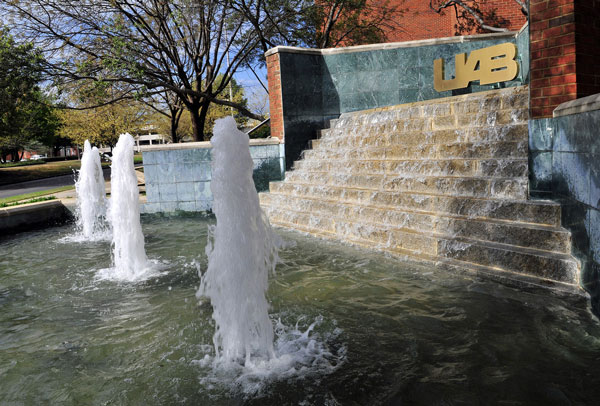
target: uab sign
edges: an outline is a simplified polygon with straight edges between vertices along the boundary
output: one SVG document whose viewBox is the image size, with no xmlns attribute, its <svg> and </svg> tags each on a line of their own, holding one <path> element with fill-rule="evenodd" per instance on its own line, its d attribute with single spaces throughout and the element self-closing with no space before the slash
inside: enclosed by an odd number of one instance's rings
<svg viewBox="0 0 600 406">
<path fill-rule="evenodd" d="M 519 71 L 518 63 L 514 60 L 516 56 L 517 50 L 516 45 L 509 43 L 505 43 L 472 51 L 469 56 L 465 53 L 455 55 L 455 77 L 452 79 L 445 79 L 444 66 L 444 61 L 442 58 L 434 60 L 434 89 L 439 92 L 458 89 L 467 87 L 473 81 L 479 80 L 480 85 L 484 85 L 494 83 L 508 81 L 514 79 L 517 75 Z"/>
</svg>

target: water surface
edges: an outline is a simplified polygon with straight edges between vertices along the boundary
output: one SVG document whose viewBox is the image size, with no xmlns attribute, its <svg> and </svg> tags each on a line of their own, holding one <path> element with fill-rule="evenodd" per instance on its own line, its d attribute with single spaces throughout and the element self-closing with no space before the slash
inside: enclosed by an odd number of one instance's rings
<svg viewBox="0 0 600 406">
<path fill-rule="evenodd" d="M 0 240 L 0 405 L 178 405 L 375 405 L 379 404 L 442 405 L 577 405 L 598 404 L 600 397 L 600 327 L 584 298 L 556 294 L 542 289 L 522 290 L 474 276 L 456 275 L 427 266 L 387 258 L 383 255 L 310 238 L 296 233 L 279 231 L 285 239 L 296 243 L 280 252 L 282 260 L 270 282 L 271 319 L 290 330 L 305 331 L 311 323 L 318 322 L 310 335 L 318 345 L 315 351 L 327 351 L 328 368 L 310 367 L 289 374 L 244 376 L 242 371 L 214 371 L 211 367 L 213 324 L 210 304 L 196 301 L 195 294 L 199 284 L 198 269 L 206 270 L 205 247 L 207 226 L 215 220 L 195 215 L 191 217 L 143 217 L 143 227 L 148 258 L 166 263 L 159 276 L 136 284 L 98 279 L 98 270 L 111 266 L 110 245 L 106 242 L 82 243 L 62 242 L 74 230 L 68 226 L 21 234 Z"/>
</svg>

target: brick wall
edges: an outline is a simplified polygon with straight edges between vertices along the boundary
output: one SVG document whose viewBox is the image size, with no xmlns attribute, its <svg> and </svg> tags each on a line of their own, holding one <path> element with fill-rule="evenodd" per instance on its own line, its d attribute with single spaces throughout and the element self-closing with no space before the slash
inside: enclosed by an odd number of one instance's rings
<svg viewBox="0 0 600 406">
<path fill-rule="evenodd" d="M 531 118 L 551 117 L 554 109 L 561 103 L 600 92 L 600 74 L 597 69 L 600 62 L 600 49 L 599 45 L 600 31 L 600 0 L 531 0 L 530 5 L 531 93 Z"/>
<path fill-rule="evenodd" d="M 389 42 L 397 42 L 427 39 L 453 36 L 454 23 L 452 18 L 454 13 L 453 10 L 444 10 L 440 15 L 429 7 L 429 1 L 417 0 L 397 0 L 389 3 L 396 5 L 401 9 L 405 10 L 399 19 L 398 23 L 400 29 L 386 33 Z"/>
<path fill-rule="evenodd" d="M 393 0 L 389 3 L 398 5 L 400 9 L 405 10 L 398 22 L 400 29 L 387 33 L 389 42 L 396 42 L 416 40 L 482 33 L 487 31 L 475 28 L 469 31 L 458 32 L 456 28 L 457 22 L 455 11 L 452 7 L 445 9 L 439 14 L 430 8 L 428 0 Z M 520 29 L 525 24 L 527 20 L 520 7 L 514 0 L 477 0 L 479 5 L 485 14 L 494 11 L 500 27 L 515 31 Z M 473 0 L 466 3 L 472 5 Z M 487 21 L 490 25 L 494 25 L 491 21 Z"/>
<path fill-rule="evenodd" d="M 530 105 L 532 118 L 552 117 L 552 111 L 560 104 L 577 97 L 576 73 L 575 16 L 573 0 L 530 0 L 530 16 L 531 82 L 531 98 Z"/>
<path fill-rule="evenodd" d="M 281 75 L 279 53 L 269 54 L 266 58 L 267 68 L 267 76 L 269 91 L 270 115 L 271 137 L 277 137 L 282 142 L 284 142 L 283 108 L 282 104 Z"/>
</svg>

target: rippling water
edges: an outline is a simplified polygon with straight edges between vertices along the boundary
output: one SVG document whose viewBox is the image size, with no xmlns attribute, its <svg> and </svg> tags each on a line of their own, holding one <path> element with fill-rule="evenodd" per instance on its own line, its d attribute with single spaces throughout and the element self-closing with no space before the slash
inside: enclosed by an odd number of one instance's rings
<svg viewBox="0 0 600 406">
<path fill-rule="evenodd" d="M 310 366 L 299 372 L 247 376 L 242 370 L 216 371 L 205 361 L 213 355 L 212 338 L 214 330 L 209 303 L 198 303 L 194 296 L 199 283 L 198 269 L 206 270 L 205 246 L 207 225 L 214 220 L 198 217 L 147 217 L 142 220 L 148 257 L 166 263 L 159 276 L 137 284 L 120 284 L 98 278 L 97 271 L 111 265 L 108 242 L 81 243 L 63 242 L 74 229 L 66 227 L 22 234 L 0 241 L 0 405 L 160 405 L 181 404 L 204 405 L 374 405 L 378 404 L 427 405 L 538 405 L 600 404 L 600 326 L 583 297 L 564 296 L 540 289 L 521 290 L 473 276 L 451 274 L 447 272 L 287 232 L 279 231 L 286 240 L 296 242 L 281 252 L 282 260 L 270 282 L 271 317 L 280 329 L 304 331 L 316 321 L 311 337 L 331 354 L 329 370 Z"/>
</svg>

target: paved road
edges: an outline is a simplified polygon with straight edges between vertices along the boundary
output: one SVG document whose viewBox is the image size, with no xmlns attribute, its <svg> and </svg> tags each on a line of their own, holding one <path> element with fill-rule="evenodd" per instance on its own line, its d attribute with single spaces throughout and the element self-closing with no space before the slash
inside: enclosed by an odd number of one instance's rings
<svg viewBox="0 0 600 406">
<path fill-rule="evenodd" d="M 69 185 L 74 185 L 75 181 L 74 173 L 69 175 L 66 175 L 43 179 L 12 184 L 0 186 L 0 198 L 4 198 L 27 193 L 32 193 Z M 110 179 L 110 168 L 104 168 L 104 179 Z"/>
</svg>

